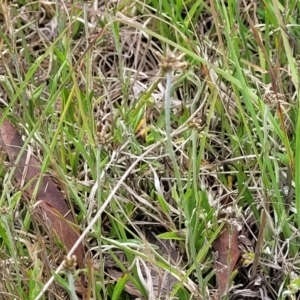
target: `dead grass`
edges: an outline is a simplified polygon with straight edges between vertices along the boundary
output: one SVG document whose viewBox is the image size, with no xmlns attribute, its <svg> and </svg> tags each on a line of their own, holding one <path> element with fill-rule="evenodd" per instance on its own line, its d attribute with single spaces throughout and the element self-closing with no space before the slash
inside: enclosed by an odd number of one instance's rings
<svg viewBox="0 0 300 300">
<path fill-rule="evenodd" d="M 2 110 L 23 135 L 25 141 L 42 164 L 42 170 L 54 178 L 74 214 L 85 244 L 87 265 L 84 271 L 89 299 L 219 299 L 223 296 L 229 299 L 298 299 L 299 262 L 298 251 L 299 240 L 296 217 L 298 207 L 295 198 L 295 161 L 298 88 L 285 46 L 277 46 L 283 37 L 275 32 L 279 28 L 269 11 L 274 5 L 270 3 L 264 8 L 258 3 L 239 3 L 240 7 L 228 7 L 217 0 L 206 3 L 178 2 L 173 9 L 163 0 L 161 9 L 157 2 L 95 1 L 90 4 L 69 1 L 55 2 L 48 1 L 0 3 L 1 34 L 0 99 Z M 80 271 L 61 271 L 65 254 L 58 241 L 52 240 L 32 218 L 33 200 L 25 198 L 12 179 L 13 169 L 6 163 L 1 169 L 0 264 L 3 268 L 0 299 L 68 299 L 80 295 Z M 230 232 L 228 250 L 234 242 L 239 250 L 238 260 L 230 270 L 232 252 L 225 253 L 227 276 L 221 275 L 216 241 L 225 231 Z M 172 69 L 170 108 L 170 137 L 166 131 L 165 107 L 167 80 L 164 74 Z M 182 60 L 181 68 L 165 66 L 170 62 L 169 49 L 173 49 Z M 292 17 L 297 11 L 296 5 L 287 21 L 296 22 Z M 238 230 L 238 240 L 232 238 L 234 230 Z M 290 31 L 290 44 L 297 47 Z M 291 54 L 297 59 L 297 48 Z M 8 160 L 4 152 L 2 161 Z"/>
</svg>

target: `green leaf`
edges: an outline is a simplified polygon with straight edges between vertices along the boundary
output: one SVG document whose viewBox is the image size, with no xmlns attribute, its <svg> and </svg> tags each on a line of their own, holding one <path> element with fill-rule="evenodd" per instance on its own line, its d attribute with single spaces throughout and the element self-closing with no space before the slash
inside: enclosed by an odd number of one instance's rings
<svg viewBox="0 0 300 300">
<path fill-rule="evenodd" d="M 116 285 L 112 296 L 112 300 L 119 300 L 120 298 L 121 293 L 123 292 L 127 281 L 128 281 L 128 274 L 124 274 L 121 278 L 122 279 L 119 279 Z"/>
</svg>

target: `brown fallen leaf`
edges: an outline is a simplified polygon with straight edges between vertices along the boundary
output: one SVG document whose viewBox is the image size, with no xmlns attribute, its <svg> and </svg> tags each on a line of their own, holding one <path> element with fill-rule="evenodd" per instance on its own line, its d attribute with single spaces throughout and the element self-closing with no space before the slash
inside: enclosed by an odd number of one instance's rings
<svg viewBox="0 0 300 300">
<path fill-rule="evenodd" d="M 220 234 L 218 238 L 213 242 L 213 248 L 217 253 L 215 261 L 215 268 L 217 271 L 216 276 L 219 294 L 220 299 L 227 294 L 230 287 L 230 277 L 234 268 L 235 268 L 237 261 L 239 258 L 241 253 L 238 244 L 238 239 L 239 231 L 235 225 L 226 224 L 228 225 L 225 228 Z"/>
<path fill-rule="evenodd" d="M 4 119 L 3 123 L 0 127 L 0 147 L 3 147 L 9 158 L 10 164 L 15 167 L 14 178 L 24 193 L 31 199 L 33 199 L 33 193 L 39 178 L 43 175 L 35 201 L 35 211 L 40 219 L 52 238 L 56 238 L 58 237 L 65 246 L 67 250 L 70 250 L 78 239 L 79 235 L 73 224 L 75 223 L 74 219 L 66 203 L 62 194 L 52 180 L 51 177 L 45 174 L 41 174 L 41 164 L 34 156 L 25 151 L 23 153 L 18 161 L 16 161 L 23 145 L 23 141 L 17 131 L 7 119 Z M 76 258 L 78 266 L 81 268 L 83 267 L 84 254 L 83 245 L 81 244 L 75 251 Z M 0 118 L 2 117 L 2 113 L 0 111 Z"/>
</svg>

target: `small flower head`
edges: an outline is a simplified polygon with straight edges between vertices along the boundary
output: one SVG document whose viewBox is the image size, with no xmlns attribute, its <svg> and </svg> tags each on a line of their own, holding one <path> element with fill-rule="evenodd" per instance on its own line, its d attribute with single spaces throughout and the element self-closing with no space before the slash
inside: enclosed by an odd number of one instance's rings
<svg viewBox="0 0 300 300">
<path fill-rule="evenodd" d="M 182 60 L 185 55 L 185 53 L 183 53 L 177 54 L 176 51 L 172 52 L 171 50 L 167 49 L 166 54 L 166 56 L 164 56 L 159 52 L 156 53 L 160 61 L 159 64 L 160 69 L 165 73 L 169 72 L 170 71 L 179 69 L 183 69 L 187 67 L 187 63 L 186 62 L 182 62 Z"/>
<path fill-rule="evenodd" d="M 63 264 L 64 271 L 65 270 L 69 272 L 73 272 L 74 271 L 77 264 L 76 260 L 76 256 L 74 255 L 70 256 L 72 257 L 65 257 Z"/>
</svg>

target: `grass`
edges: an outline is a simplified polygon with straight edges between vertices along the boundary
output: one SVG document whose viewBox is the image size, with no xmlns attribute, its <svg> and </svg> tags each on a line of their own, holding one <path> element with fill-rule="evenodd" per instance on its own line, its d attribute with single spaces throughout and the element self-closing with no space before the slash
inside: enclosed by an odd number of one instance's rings
<svg viewBox="0 0 300 300">
<path fill-rule="evenodd" d="M 300 129 L 298 100 L 299 74 L 299 5 L 298 1 L 269 1 L 248 3 L 233 1 L 193 1 L 175 0 L 173 6 L 166 0 L 73 2 L 69 1 L 35 2 L 17 0 L 10 4 L 3 0 L 0 5 L 1 34 L 0 96 L 3 118 L 8 118 L 22 134 L 24 141 L 23 151 L 29 147 L 42 164 L 42 173 L 52 174 L 76 218 L 86 250 L 86 265 L 84 269 L 90 299 L 218 299 L 215 241 L 225 227 L 236 223 L 247 243 L 240 241 L 241 257 L 231 276 L 234 283 L 223 299 L 247 299 L 251 296 L 273 299 L 299 299 L 299 273 L 300 179 L 298 166 L 300 161 Z M 66 268 L 61 243 L 47 235 L 32 216 L 34 201 L 26 201 L 22 192 L 12 180 L 14 169 L 4 162 L 1 167 L 0 230 L 1 299 L 79 299 L 80 270 Z M 1 160 L 6 163 L 7 155 L 2 150 Z"/>
</svg>

